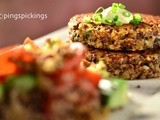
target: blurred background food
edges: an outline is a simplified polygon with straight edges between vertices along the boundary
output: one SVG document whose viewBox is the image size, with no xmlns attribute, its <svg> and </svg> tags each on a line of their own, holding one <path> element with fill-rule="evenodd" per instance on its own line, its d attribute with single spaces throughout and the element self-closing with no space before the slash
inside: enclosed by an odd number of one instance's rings
<svg viewBox="0 0 160 120">
<path fill-rule="evenodd" d="M 94 12 L 97 8 L 101 6 L 106 7 L 110 6 L 113 2 L 122 3 L 127 7 L 127 9 L 133 12 L 139 12 L 143 13 L 156 15 L 160 15 L 160 11 L 159 7 L 160 1 L 158 0 L 131 0 L 99 0 L 46 0 L 48 1 L 42 0 L 35 1 L 31 0 L 24 1 L 20 0 L 0 0 L 0 14 L 9 14 L 7 13 L 14 14 L 34 13 L 41 14 L 47 14 L 47 18 L 43 20 L 37 19 L 32 19 L 14 20 L 12 19 L 0 20 L 0 47 L 16 43 L 22 43 L 24 39 L 28 36 L 34 39 L 54 31 L 67 25 L 68 22 L 71 17 L 76 14 L 90 12 Z"/>
</svg>

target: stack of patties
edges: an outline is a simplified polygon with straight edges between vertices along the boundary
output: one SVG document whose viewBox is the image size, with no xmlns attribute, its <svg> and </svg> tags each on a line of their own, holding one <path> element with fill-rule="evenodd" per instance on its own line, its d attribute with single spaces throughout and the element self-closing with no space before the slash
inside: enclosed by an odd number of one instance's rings
<svg viewBox="0 0 160 120">
<path fill-rule="evenodd" d="M 104 61 L 106 69 L 112 77 L 118 77 L 126 79 L 140 79 L 153 78 L 160 77 L 160 16 L 143 15 L 137 14 L 133 14 L 125 9 L 125 6 L 121 4 L 113 3 L 112 6 L 106 9 L 100 8 L 95 13 L 83 14 L 77 15 L 71 18 L 69 24 L 68 23 L 69 29 L 69 33 L 70 39 L 74 42 L 81 42 L 88 47 L 88 51 L 85 56 L 83 62 L 86 67 L 90 66 L 93 63 L 97 63 L 101 60 Z"/>
</svg>

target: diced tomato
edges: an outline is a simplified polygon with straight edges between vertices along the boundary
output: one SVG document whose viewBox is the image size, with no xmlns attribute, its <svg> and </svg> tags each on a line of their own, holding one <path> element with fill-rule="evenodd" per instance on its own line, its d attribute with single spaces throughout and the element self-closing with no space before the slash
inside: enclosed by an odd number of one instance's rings
<svg viewBox="0 0 160 120">
<path fill-rule="evenodd" d="M 95 85 L 97 86 L 99 81 L 100 81 L 101 77 L 100 74 L 94 73 L 87 70 L 85 70 L 85 73 L 87 74 L 85 74 L 88 79 L 89 80 Z"/>
<path fill-rule="evenodd" d="M 16 55 L 14 56 L 12 55 L 13 58 L 19 60 L 23 61 L 24 62 L 32 62 L 35 58 L 34 59 L 33 54 L 26 51 L 25 50 L 23 47 L 20 49 L 18 49 L 12 52 Z"/>
<path fill-rule="evenodd" d="M 6 76 L 10 74 L 14 74 L 16 72 L 17 68 L 17 67 L 14 63 L 10 61 L 10 58 L 12 58 L 23 61 L 24 62 L 31 62 L 35 59 L 34 58 L 32 54 L 25 51 L 22 45 L 12 45 L 14 46 L 10 46 L 5 48 L 0 49 L 0 77 L 2 76 Z"/>
<path fill-rule="evenodd" d="M 5 76 L 6 75 L 13 74 L 16 70 L 16 65 L 13 63 L 9 61 L 9 57 L 12 55 L 13 57 L 13 54 L 14 56 L 13 51 L 20 48 L 20 46 L 16 45 L 12 45 L 14 46 L 11 46 L 0 49 L 0 76 Z"/>
<path fill-rule="evenodd" d="M 99 81 L 100 81 L 101 77 L 101 75 L 96 73 L 91 72 L 83 68 L 77 67 L 78 68 L 73 69 L 75 68 L 71 69 L 68 69 L 68 71 L 64 70 L 66 71 L 60 70 L 55 73 L 55 74 L 50 76 L 51 78 L 55 77 L 57 79 L 55 80 L 60 80 L 60 76 L 61 78 L 63 74 L 64 76 L 64 73 L 70 73 L 75 75 L 75 79 L 78 80 L 86 80 L 91 81 L 91 83 L 95 85 L 96 86 L 97 86 Z"/>
<path fill-rule="evenodd" d="M 98 83 L 101 78 L 100 74 L 94 73 L 89 71 L 85 69 L 79 69 L 80 70 L 74 72 L 77 72 L 77 79 L 80 78 L 82 78 L 83 81 L 83 79 L 91 81 L 96 87 Z"/>
</svg>

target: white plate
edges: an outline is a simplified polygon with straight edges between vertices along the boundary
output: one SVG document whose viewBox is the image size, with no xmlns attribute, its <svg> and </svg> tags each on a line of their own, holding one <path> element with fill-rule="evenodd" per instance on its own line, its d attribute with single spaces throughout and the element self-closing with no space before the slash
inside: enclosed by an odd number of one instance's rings
<svg viewBox="0 0 160 120">
<path fill-rule="evenodd" d="M 152 78 L 154 79 L 136 80 L 128 81 L 129 85 L 129 92 L 131 93 L 132 99 L 130 102 L 133 104 L 130 104 L 123 109 L 117 111 L 113 113 L 110 119 L 113 120 L 160 120 L 160 78 Z M 36 43 L 40 45 L 48 38 L 50 38 L 57 37 L 63 39 L 61 40 L 66 40 L 68 37 L 68 31 L 67 27 L 65 27 L 63 28 L 51 33 L 36 39 L 35 40 Z"/>
</svg>

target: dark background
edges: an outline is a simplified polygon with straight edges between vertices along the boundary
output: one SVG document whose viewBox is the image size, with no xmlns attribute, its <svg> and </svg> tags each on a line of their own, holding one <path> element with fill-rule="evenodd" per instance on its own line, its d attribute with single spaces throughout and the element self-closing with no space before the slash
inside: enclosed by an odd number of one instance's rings
<svg viewBox="0 0 160 120">
<path fill-rule="evenodd" d="M 160 15 L 160 0 L 25 0 L 27 1 L 21 0 L 0 0 L 0 13 L 31 13 L 29 12 L 36 13 L 46 13 L 48 18 L 45 20 L 36 19 L 32 19 L 18 20 L 16 21 L 12 19 L 4 20 L 0 20 L 0 47 L 16 43 L 22 43 L 24 39 L 28 36 L 33 39 L 37 38 L 46 34 L 54 31 L 62 27 L 67 26 L 67 24 L 69 20 L 72 16 L 76 14 L 90 12 L 94 12 L 97 8 L 101 6 L 106 7 L 110 6 L 113 2 L 122 3 L 127 7 L 127 9 L 133 12 L 138 12 L 156 15 Z"/>
</svg>

